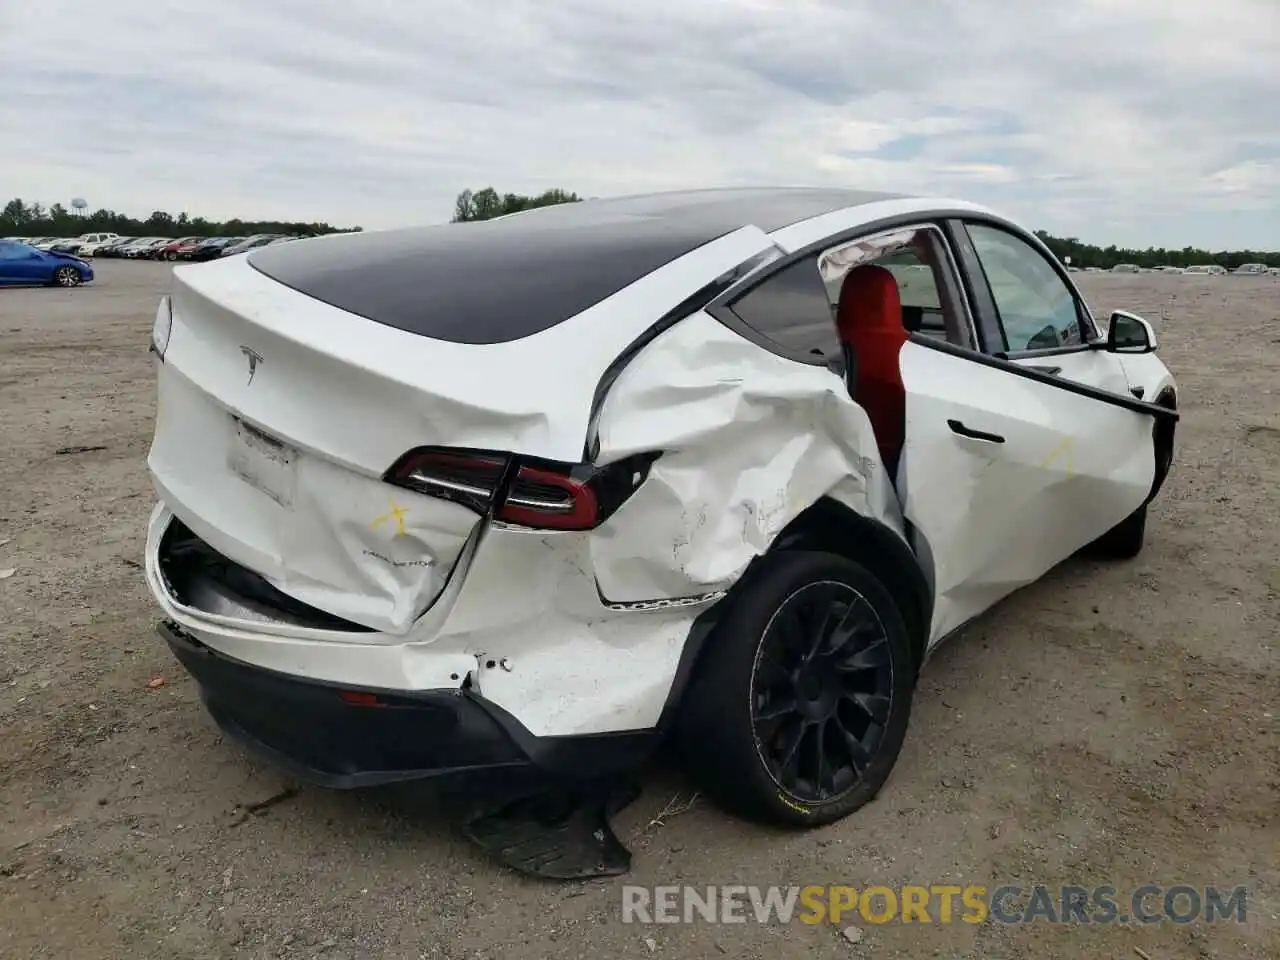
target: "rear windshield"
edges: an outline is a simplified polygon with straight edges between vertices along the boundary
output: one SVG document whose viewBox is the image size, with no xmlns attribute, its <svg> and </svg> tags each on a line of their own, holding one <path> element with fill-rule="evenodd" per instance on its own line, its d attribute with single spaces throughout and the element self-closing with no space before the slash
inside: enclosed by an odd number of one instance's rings
<svg viewBox="0 0 1280 960">
<path fill-rule="evenodd" d="M 627 231 L 625 238 L 605 227 L 518 229 L 515 216 L 509 221 L 454 224 L 416 229 L 334 236 L 261 247 L 250 254 L 249 263 L 261 272 L 305 294 L 372 321 L 431 338 L 458 343 L 489 344 L 514 341 L 547 330 L 604 299 L 712 238 L 659 228 L 660 220 Z"/>
</svg>

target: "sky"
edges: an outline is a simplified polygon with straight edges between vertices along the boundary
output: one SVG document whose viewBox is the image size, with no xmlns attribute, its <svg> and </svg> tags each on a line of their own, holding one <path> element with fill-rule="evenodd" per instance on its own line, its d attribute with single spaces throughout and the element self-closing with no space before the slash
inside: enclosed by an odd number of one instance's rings
<svg viewBox="0 0 1280 960">
<path fill-rule="evenodd" d="M 1104 245 L 1280 249 L 1280 0 L 912 0 L 490 0 L 472 5 L 434 0 L 108 0 L 0 0 L 0 195 L 49 204 L 83 196 L 90 205 L 146 217 L 154 208 L 209 217 L 317 221 L 369 229 L 446 221 L 459 190 L 492 185 L 501 192 L 536 193 L 555 186 L 597 197 L 691 187 L 773 184 L 835 185 L 975 200 L 1038 228 Z"/>
</svg>

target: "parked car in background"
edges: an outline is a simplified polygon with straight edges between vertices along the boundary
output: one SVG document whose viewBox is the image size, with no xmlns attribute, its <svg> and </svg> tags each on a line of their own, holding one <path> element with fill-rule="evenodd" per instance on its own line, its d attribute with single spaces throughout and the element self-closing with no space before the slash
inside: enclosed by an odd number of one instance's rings
<svg viewBox="0 0 1280 960">
<path fill-rule="evenodd" d="M 186 258 L 192 261 L 201 262 L 217 259 L 227 247 L 239 243 L 244 238 L 234 237 L 216 237 L 205 240 L 194 246 Z"/>
<path fill-rule="evenodd" d="M 53 252 L 78 254 L 83 243 L 80 238 L 60 238 L 48 247 L 49 251 Z"/>
<path fill-rule="evenodd" d="M 129 239 L 125 242 L 115 246 L 111 250 L 114 256 L 121 258 L 129 258 L 138 246 L 147 243 L 152 242 L 157 238 L 149 237 L 135 237 Z"/>
<path fill-rule="evenodd" d="M 119 235 L 111 232 L 95 232 L 81 235 L 78 252 L 79 256 L 95 256 L 101 247 L 120 239 Z"/>
<path fill-rule="evenodd" d="M 1138 265 L 1126 263 L 1115 264 L 1111 269 L 1111 272 L 1116 273 L 1140 273 L 1141 269 Z"/>
<path fill-rule="evenodd" d="M 222 250 L 221 256 L 233 256 L 267 244 L 281 235 L 275 234 L 261 234 L 251 236 L 227 247 Z"/>
<path fill-rule="evenodd" d="M 148 254 L 151 259 L 174 261 L 178 259 L 178 250 L 182 247 L 197 242 L 203 238 L 193 236 L 189 236 L 165 242 L 154 247 Z"/>
<path fill-rule="evenodd" d="M 111 258 L 119 256 L 119 251 L 123 248 L 138 238 L 122 236 L 97 246 L 95 256 Z"/>
<path fill-rule="evenodd" d="M 93 268 L 85 261 L 73 255 L 55 252 L 43 251 L 27 244 L 0 240 L 0 285 L 53 285 L 72 287 L 94 280 Z"/>
<path fill-rule="evenodd" d="M 1247 263 L 1239 266 L 1231 272 L 1232 275 L 1243 276 L 1255 276 L 1266 275 L 1268 272 L 1268 268 L 1265 264 L 1259 263 Z"/>
<path fill-rule="evenodd" d="M 1190 275 L 1199 275 L 1220 276 L 1226 273 L 1225 268 L 1216 264 L 1200 265 L 1194 265 L 1187 267 L 1184 273 Z"/>
<path fill-rule="evenodd" d="M 172 247 L 173 260 L 191 260 L 191 254 L 210 238 L 202 237 L 195 237 L 180 242 Z"/>
<path fill-rule="evenodd" d="M 1157 268 L 1158 272 L 1166 274 L 1177 274 L 1179 275 L 1184 273 L 1184 269 L 1176 266 L 1162 266 Z"/>
<path fill-rule="evenodd" d="M 170 238 L 158 237 L 148 237 L 133 242 L 121 250 L 121 255 L 128 259 L 138 259 L 148 257 L 155 248 L 163 244 L 170 242 Z"/>
</svg>

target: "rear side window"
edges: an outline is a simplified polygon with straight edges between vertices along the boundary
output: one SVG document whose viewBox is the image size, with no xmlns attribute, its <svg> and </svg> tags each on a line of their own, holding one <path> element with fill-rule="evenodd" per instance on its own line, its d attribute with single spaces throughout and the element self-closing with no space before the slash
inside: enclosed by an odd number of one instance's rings
<svg viewBox="0 0 1280 960">
<path fill-rule="evenodd" d="M 839 357 L 841 352 L 830 301 L 815 257 L 800 260 L 784 268 L 731 304 L 731 309 L 743 323 L 787 352 L 825 358 Z"/>
</svg>

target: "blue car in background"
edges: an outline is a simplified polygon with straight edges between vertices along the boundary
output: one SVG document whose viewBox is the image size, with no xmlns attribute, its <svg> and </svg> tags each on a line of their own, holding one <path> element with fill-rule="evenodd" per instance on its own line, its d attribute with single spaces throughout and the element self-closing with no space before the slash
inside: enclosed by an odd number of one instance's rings
<svg viewBox="0 0 1280 960">
<path fill-rule="evenodd" d="M 71 254 L 41 251 L 24 243 L 0 239 L 0 286 L 15 285 L 52 285 L 71 287 L 94 280 L 93 269 L 87 262 Z"/>
</svg>

